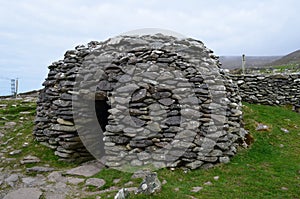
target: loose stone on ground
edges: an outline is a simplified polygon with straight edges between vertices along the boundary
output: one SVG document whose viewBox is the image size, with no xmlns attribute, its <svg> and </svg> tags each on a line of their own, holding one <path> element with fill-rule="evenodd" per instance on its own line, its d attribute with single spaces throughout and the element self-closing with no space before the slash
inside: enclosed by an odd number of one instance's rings
<svg viewBox="0 0 300 199">
<path fill-rule="evenodd" d="M 39 189 L 35 188 L 21 188 L 19 189 L 11 192 L 6 195 L 3 199 L 40 199 L 42 193 Z"/>
</svg>

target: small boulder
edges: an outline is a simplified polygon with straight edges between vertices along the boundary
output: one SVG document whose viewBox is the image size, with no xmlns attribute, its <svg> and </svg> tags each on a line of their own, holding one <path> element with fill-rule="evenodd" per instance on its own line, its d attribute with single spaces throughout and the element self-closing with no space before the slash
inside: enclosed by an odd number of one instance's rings
<svg viewBox="0 0 300 199">
<path fill-rule="evenodd" d="M 158 178 L 157 175 L 158 174 L 154 172 L 150 172 L 152 173 L 147 174 L 145 178 L 142 182 L 138 188 L 138 189 L 136 193 L 142 193 L 148 195 L 152 194 L 161 190 L 161 183 Z"/>
<path fill-rule="evenodd" d="M 269 127 L 267 125 L 260 123 L 258 123 L 256 129 L 254 130 L 259 131 L 270 131 Z"/>
<path fill-rule="evenodd" d="M 38 157 L 30 155 L 29 155 L 25 157 L 24 156 L 23 160 L 20 161 L 21 164 L 27 164 L 36 163 L 40 162 L 40 159 Z"/>
<path fill-rule="evenodd" d="M 28 172 L 35 172 L 39 173 L 48 172 L 54 171 L 54 168 L 49 167 L 35 166 L 34 167 L 28 168 L 25 170 Z"/>
<path fill-rule="evenodd" d="M 129 189 L 123 188 L 122 189 L 121 188 L 115 196 L 114 199 L 124 199 L 128 198 L 130 194 L 128 190 Z"/>
<path fill-rule="evenodd" d="M 87 178 L 85 185 L 88 186 L 93 186 L 99 188 L 105 185 L 106 181 L 105 183 L 105 180 L 97 178 L 89 178 L 88 180 Z"/>
<path fill-rule="evenodd" d="M 280 128 L 282 132 L 287 133 L 289 133 L 289 130 L 285 128 Z"/>
<path fill-rule="evenodd" d="M 20 189 L 13 191 L 9 193 L 5 196 L 4 195 L 4 199 L 39 199 L 41 197 L 42 193 L 39 189 L 35 188 L 20 188 Z"/>
</svg>

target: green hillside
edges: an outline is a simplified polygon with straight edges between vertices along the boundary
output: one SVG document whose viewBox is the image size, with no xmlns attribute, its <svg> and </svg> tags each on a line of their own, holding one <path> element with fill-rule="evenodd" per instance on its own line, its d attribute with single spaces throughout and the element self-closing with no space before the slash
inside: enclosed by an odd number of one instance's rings
<svg viewBox="0 0 300 199">
<path fill-rule="evenodd" d="M 290 65 L 296 65 L 294 64 L 300 65 L 300 50 L 296 50 L 298 51 L 295 51 L 279 59 L 274 61 L 267 65 L 273 66 Z"/>
</svg>

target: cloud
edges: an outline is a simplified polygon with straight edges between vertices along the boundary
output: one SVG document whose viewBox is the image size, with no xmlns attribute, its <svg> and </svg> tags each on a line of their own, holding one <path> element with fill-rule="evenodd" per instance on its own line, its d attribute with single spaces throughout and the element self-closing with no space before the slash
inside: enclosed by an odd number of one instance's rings
<svg viewBox="0 0 300 199">
<path fill-rule="evenodd" d="M 276 0 L 247 0 L 243 1 L 229 0 L 225 1 L 213 0 L 209 1 L 197 0 L 184 1 L 174 0 L 149 0 L 145 1 L 135 0 L 104 0 L 100 1 L 94 0 L 63 0 L 59 1 L 41 0 L 11 0 L 1 2 L 0 13 L 0 73 L 10 77 L 21 76 L 26 86 L 27 79 L 34 79 L 38 82 L 42 82 L 46 74 L 47 67 L 51 62 L 62 58 L 65 50 L 70 49 L 79 44 L 84 44 L 92 40 L 103 40 L 134 29 L 152 27 L 173 30 L 189 37 L 193 37 L 202 41 L 219 55 L 239 55 L 243 53 L 250 55 L 281 55 L 298 49 L 300 29 L 298 25 L 300 21 L 299 10 L 300 2 L 296 0 L 288 0 L 284 1 Z M 28 83 L 28 88 L 42 86 Z"/>
</svg>

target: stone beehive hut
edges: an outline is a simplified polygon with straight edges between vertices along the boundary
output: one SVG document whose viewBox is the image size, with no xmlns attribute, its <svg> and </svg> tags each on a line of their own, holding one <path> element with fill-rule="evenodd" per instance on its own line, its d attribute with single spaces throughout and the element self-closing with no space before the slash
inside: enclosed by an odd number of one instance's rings
<svg viewBox="0 0 300 199">
<path fill-rule="evenodd" d="M 219 67 L 219 63 L 217 57 L 199 41 L 193 39 L 181 38 L 160 34 L 136 36 L 119 36 L 103 42 L 91 42 L 86 46 L 78 46 L 73 50 L 66 51 L 64 60 L 56 62 L 49 66 L 49 73 L 39 97 L 34 132 L 36 140 L 54 149 L 56 154 L 64 160 L 85 159 L 93 156 L 103 160 L 107 166 L 116 167 L 139 166 L 152 165 L 156 167 L 185 167 L 194 169 L 200 167 L 210 167 L 218 163 L 226 163 L 236 152 L 239 145 L 244 144 L 245 132 L 241 125 L 242 115 L 240 97 L 237 92 L 237 88 L 228 77 Z"/>
</svg>

